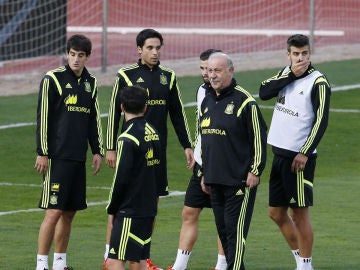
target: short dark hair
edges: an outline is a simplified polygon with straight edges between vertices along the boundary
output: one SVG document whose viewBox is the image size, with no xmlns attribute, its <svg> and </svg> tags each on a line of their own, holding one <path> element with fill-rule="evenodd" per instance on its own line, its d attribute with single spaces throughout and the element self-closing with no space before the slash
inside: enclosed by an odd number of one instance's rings
<svg viewBox="0 0 360 270">
<path fill-rule="evenodd" d="M 146 40 L 150 38 L 158 38 L 160 41 L 161 47 L 163 44 L 163 38 L 161 34 L 157 31 L 153 29 L 145 29 L 138 33 L 138 34 L 136 38 L 136 43 L 138 47 L 143 47 L 145 43 Z"/>
<path fill-rule="evenodd" d="M 145 106 L 148 99 L 148 96 L 145 89 L 137 85 L 135 86 L 127 86 L 120 91 L 120 100 L 122 105 L 123 105 L 125 112 L 136 114 L 143 112 L 144 106 Z"/>
<path fill-rule="evenodd" d="M 306 46 L 310 46 L 309 38 L 306 36 L 302 34 L 293 34 L 295 35 L 291 35 L 287 40 L 287 49 L 289 53 L 290 51 L 290 47 L 293 46 L 297 48 L 300 48 Z"/>
<path fill-rule="evenodd" d="M 67 53 L 69 53 L 70 49 L 73 49 L 77 51 L 83 51 L 87 54 L 85 55 L 88 56 L 91 54 L 92 46 L 90 39 L 83 35 L 79 34 L 75 34 L 68 39 L 67 44 Z"/>
<path fill-rule="evenodd" d="M 208 60 L 209 56 L 213 53 L 218 52 L 222 52 L 221 50 L 215 49 L 210 49 L 203 51 L 200 55 L 200 60 L 204 61 Z"/>
</svg>

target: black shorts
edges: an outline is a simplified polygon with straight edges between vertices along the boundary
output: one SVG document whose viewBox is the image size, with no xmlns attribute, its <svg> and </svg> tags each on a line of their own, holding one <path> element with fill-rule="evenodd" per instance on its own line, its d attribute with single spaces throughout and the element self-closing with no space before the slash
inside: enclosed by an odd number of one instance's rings
<svg viewBox="0 0 360 270">
<path fill-rule="evenodd" d="M 269 184 L 269 206 L 276 207 L 288 206 L 292 208 L 307 207 L 313 205 L 313 184 L 316 161 L 316 157 L 309 157 L 303 171 L 291 172 L 291 166 L 293 159 L 276 155 L 275 155 L 273 160 Z"/>
<path fill-rule="evenodd" d="M 152 230 L 154 219 L 154 217 L 138 218 L 133 218 L 121 217 L 115 216 L 114 222 L 111 234 L 108 257 L 112 259 L 116 259 L 125 261 L 129 261 L 138 262 L 145 259 L 150 258 L 150 251 Z"/>
<path fill-rule="evenodd" d="M 47 172 L 44 177 L 42 194 L 39 203 L 39 207 L 45 209 L 57 209 L 71 211 L 81 210 L 87 208 L 86 199 L 86 173 L 85 162 L 66 160 L 59 160 L 49 159 L 49 167 Z"/>
<path fill-rule="evenodd" d="M 201 186 L 201 177 L 199 177 L 200 166 L 196 163 L 193 170 L 193 174 L 190 179 L 186 192 L 185 196 L 184 205 L 193 208 L 211 208 L 211 204 L 210 195 L 203 192 Z"/>
</svg>

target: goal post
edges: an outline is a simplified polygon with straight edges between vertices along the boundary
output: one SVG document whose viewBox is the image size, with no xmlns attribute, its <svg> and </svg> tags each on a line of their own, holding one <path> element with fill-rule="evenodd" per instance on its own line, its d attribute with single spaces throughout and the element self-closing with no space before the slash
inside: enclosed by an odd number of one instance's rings
<svg viewBox="0 0 360 270">
<path fill-rule="evenodd" d="M 145 28 L 154 28 L 164 35 L 164 43 L 161 59 L 166 60 L 196 58 L 201 51 L 210 48 L 220 49 L 230 54 L 243 54 L 285 49 L 286 36 L 296 33 L 302 33 L 310 36 L 313 47 L 317 49 L 326 46 L 350 44 L 357 44 L 360 39 L 358 28 L 360 24 L 360 1 L 354 0 L 279 0 L 275 1 L 269 0 L 183 0 L 179 1 L 175 0 L 84 0 L 80 1 L 70 0 L 0 0 L 0 75 L 24 72 L 44 72 L 61 64 L 65 50 L 66 38 L 76 33 L 86 34 L 92 41 L 94 47 L 88 63 L 89 67 L 106 69 L 111 66 L 119 66 L 136 61 L 137 55 L 135 39 L 138 32 Z"/>
<path fill-rule="evenodd" d="M 0 1 L 1 14 L 0 25 L 0 61 L 8 61 L 20 59 L 25 59 L 46 56 L 60 55 L 64 52 L 64 48 L 66 40 L 67 31 L 66 24 L 66 0 L 59 5 L 59 1 L 55 0 L 41 1 L 33 1 Z"/>
</svg>

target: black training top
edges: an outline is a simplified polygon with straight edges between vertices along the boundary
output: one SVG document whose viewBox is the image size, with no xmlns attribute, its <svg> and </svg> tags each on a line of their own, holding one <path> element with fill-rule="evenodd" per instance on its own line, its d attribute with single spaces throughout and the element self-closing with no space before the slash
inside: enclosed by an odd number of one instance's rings
<svg viewBox="0 0 360 270">
<path fill-rule="evenodd" d="M 66 65 L 46 73 L 40 84 L 37 112 L 37 130 L 36 134 L 37 142 L 37 155 L 46 155 L 50 158 L 75 160 L 82 161 L 86 161 L 86 154 L 89 142 L 93 154 L 99 154 L 104 155 L 102 131 L 99 107 L 97 93 L 97 80 L 84 68 L 80 77 L 77 77 L 68 65 Z"/>
<path fill-rule="evenodd" d="M 232 82 L 218 97 L 213 90 L 205 97 L 201 107 L 201 115 L 200 122 L 202 145 L 203 171 L 205 184 L 216 184 L 230 186 L 237 186 L 246 181 L 249 171 L 255 175 L 260 176 L 265 166 L 266 160 L 266 130 L 267 128 L 255 99 L 245 90 L 238 85 L 234 79 Z"/>
<path fill-rule="evenodd" d="M 121 103 L 119 95 L 121 89 L 127 86 L 137 85 L 147 90 L 149 98 L 147 105 L 147 110 L 144 117 L 157 129 L 161 137 L 161 143 L 165 152 L 167 143 L 167 116 L 169 114 L 176 133 L 183 148 L 191 148 L 191 139 L 186 117 L 175 73 L 174 71 L 158 64 L 151 69 L 146 65 L 142 64 L 140 60 L 132 65 L 119 69 L 113 88 L 110 104 L 107 131 L 107 150 L 114 150 L 116 138 L 118 132 L 121 115 L 120 103 Z"/>
<path fill-rule="evenodd" d="M 130 120 L 125 123 L 125 130 L 119 137 L 117 143 L 117 156 L 116 169 L 113 184 L 109 196 L 109 203 L 107 207 L 108 214 L 115 214 L 126 217 L 154 217 L 157 212 L 158 184 L 159 184 L 161 171 L 160 166 L 161 161 L 160 156 L 161 147 L 158 134 L 154 127 L 147 122 L 143 117 L 138 117 Z"/>
</svg>

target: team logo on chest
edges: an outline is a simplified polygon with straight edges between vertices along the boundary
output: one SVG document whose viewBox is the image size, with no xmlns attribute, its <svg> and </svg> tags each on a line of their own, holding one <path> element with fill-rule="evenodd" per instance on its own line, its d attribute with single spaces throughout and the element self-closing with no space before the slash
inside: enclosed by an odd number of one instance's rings
<svg viewBox="0 0 360 270">
<path fill-rule="evenodd" d="M 163 74 L 161 74 L 160 77 L 160 84 L 165 85 L 167 85 L 168 81 L 167 83 L 167 77 Z"/>
<path fill-rule="evenodd" d="M 277 100 L 277 102 L 283 104 L 284 106 L 285 102 L 285 96 L 283 95 L 281 96 L 279 96 Z"/>
<path fill-rule="evenodd" d="M 85 81 L 84 83 L 85 91 L 87 92 L 91 92 L 91 87 L 89 82 Z"/>
<path fill-rule="evenodd" d="M 202 128 L 204 128 L 209 127 L 211 122 L 210 117 L 206 117 L 208 118 L 204 118 L 201 122 L 201 124 L 200 124 Z"/>
<path fill-rule="evenodd" d="M 78 98 L 76 94 L 73 95 L 69 94 L 64 100 L 65 105 L 66 105 L 68 113 L 69 112 L 76 112 L 90 114 L 90 108 L 89 108 L 82 106 L 76 106 L 78 102 Z"/>
<path fill-rule="evenodd" d="M 76 94 L 74 95 L 69 94 L 64 100 L 64 103 L 67 105 L 72 105 L 77 104 L 77 96 Z"/>
<path fill-rule="evenodd" d="M 142 77 L 139 77 L 136 82 L 137 83 L 143 83 L 144 81 Z"/>
<path fill-rule="evenodd" d="M 234 106 L 234 104 L 232 103 L 230 104 L 228 104 L 225 109 L 224 113 L 227 114 L 233 114 Z"/>
</svg>

